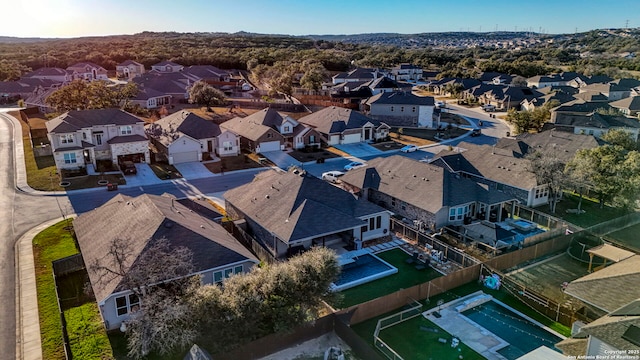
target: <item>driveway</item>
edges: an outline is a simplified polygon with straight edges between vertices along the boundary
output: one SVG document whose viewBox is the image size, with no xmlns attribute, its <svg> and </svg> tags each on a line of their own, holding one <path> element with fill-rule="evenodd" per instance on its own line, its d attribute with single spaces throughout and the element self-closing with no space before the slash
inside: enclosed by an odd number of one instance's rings
<svg viewBox="0 0 640 360">
<path fill-rule="evenodd" d="M 192 179 L 196 179 L 213 176 L 213 173 L 207 169 L 203 163 L 199 162 L 188 162 L 186 163 L 175 164 L 174 167 L 177 169 L 184 179 L 190 180 Z"/>
<path fill-rule="evenodd" d="M 282 169 L 286 169 L 292 165 L 296 165 L 300 166 L 301 162 L 292 157 L 287 153 L 283 151 L 272 151 L 270 152 L 266 152 L 260 153 L 265 157 Z"/>
<path fill-rule="evenodd" d="M 355 143 L 351 144 L 346 144 L 334 145 L 334 147 L 354 157 L 359 158 L 377 156 L 384 154 L 384 152 L 366 143 Z"/>
<path fill-rule="evenodd" d="M 156 184 L 162 183 L 162 180 L 157 177 L 148 164 L 144 163 L 137 163 L 135 164 L 137 172 L 134 176 L 130 174 L 124 176 L 126 180 L 128 186 L 140 186 Z"/>
</svg>

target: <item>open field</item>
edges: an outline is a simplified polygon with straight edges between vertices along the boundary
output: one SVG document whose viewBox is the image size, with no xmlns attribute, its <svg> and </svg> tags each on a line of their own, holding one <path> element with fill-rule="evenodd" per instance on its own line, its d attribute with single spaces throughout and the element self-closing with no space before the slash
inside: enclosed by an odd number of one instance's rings
<svg viewBox="0 0 640 360">
<path fill-rule="evenodd" d="M 617 231 L 612 232 L 606 235 L 606 237 L 619 242 L 625 246 L 630 248 L 636 251 L 636 252 L 640 252 L 640 224 L 636 224 L 622 229 Z"/>
</svg>

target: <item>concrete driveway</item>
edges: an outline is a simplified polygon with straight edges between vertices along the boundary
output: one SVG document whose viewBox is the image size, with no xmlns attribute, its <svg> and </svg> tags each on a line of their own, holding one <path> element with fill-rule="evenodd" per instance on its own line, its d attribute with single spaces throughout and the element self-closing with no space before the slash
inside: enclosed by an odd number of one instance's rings
<svg viewBox="0 0 640 360">
<path fill-rule="evenodd" d="M 207 169 L 203 163 L 199 162 L 188 162 L 186 163 L 175 164 L 174 167 L 178 170 L 182 177 L 188 180 L 195 179 L 207 177 L 212 177 L 213 173 Z"/>
<path fill-rule="evenodd" d="M 357 158 L 377 156 L 384 154 L 384 152 L 366 143 L 355 143 L 351 144 L 346 144 L 334 145 L 334 147 L 342 151 L 347 153 L 352 156 Z"/>
<path fill-rule="evenodd" d="M 262 155 L 271 161 L 275 164 L 282 169 L 286 169 L 292 165 L 300 165 L 301 162 L 292 157 L 283 151 L 274 151 L 270 152 L 263 152 Z"/>
<path fill-rule="evenodd" d="M 157 177 L 148 164 L 144 163 L 135 163 L 137 173 L 134 175 L 124 175 L 128 186 L 140 186 L 156 184 L 162 183 L 162 180 Z"/>
</svg>

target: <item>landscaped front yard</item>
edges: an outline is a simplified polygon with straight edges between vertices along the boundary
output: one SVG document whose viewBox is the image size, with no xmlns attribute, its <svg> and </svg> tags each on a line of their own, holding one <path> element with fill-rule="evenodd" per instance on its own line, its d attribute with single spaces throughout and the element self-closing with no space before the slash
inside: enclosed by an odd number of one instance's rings
<svg viewBox="0 0 640 360">
<path fill-rule="evenodd" d="M 379 297 L 390 294 L 401 289 L 408 288 L 428 281 L 443 275 L 430 267 L 422 270 L 417 270 L 414 264 L 408 264 L 404 261 L 412 256 L 400 249 L 393 249 L 387 251 L 374 254 L 399 269 L 398 273 L 358 286 L 342 291 L 342 298 L 339 302 L 331 305 L 338 308 L 346 308 L 350 306 L 362 303 Z"/>
</svg>

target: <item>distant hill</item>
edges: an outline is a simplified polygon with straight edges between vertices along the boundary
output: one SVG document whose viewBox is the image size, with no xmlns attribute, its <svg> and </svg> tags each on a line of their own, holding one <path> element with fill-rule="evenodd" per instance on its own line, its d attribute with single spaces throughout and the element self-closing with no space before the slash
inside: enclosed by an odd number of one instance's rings
<svg viewBox="0 0 640 360">
<path fill-rule="evenodd" d="M 29 43 L 40 42 L 50 40 L 59 40 L 56 38 L 37 38 L 39 37 L 31 38 L 12 37 L 4 36 L 0 36 L 0 43 Z"/>
</svg>

